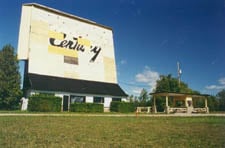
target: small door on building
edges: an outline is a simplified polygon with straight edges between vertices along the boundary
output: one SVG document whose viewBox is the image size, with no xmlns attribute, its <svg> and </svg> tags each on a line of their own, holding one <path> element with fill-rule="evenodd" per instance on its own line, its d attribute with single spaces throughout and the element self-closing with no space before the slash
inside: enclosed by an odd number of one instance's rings
<svg viewBox="0 0 225 148">
<path fill-rule="evenodd" d="M 68 111 L 69 100 L 69 96 L 63 96 L 63 111 Z"/>
</svg>

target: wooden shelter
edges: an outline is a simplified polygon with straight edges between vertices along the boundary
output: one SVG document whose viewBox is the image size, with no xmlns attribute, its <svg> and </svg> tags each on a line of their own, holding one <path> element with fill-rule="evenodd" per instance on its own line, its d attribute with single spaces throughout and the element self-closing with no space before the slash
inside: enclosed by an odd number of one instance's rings
<svg viewBox="0 0 225 148">
<path fill-rule="evenodd" d="M 152 109 L 154 113 L 157 113 L 157 109 L 156 102 L 157 97 L 161 97 L 165 98 L 165 111 L 167 114 L 172 113 L 201 113 L 209 113 L 209 109 L 207 105 L 207 97 L 210 95 L 202 94 L 197 94 L 183 93 L 165 92 L 158 92 L 156 93 L 150 93 L 151 96 L 152 94 L 154 101 L 153 107 Z M 195 107 L 193 104 L 193 99 L 204 99 L 205 106 L 203 107 Z M 178 101 L 183 103 L 183 105 L 181 106 L 176 106 Z M 169 99 L 171 99 L 170 102 L 172 101 L 172 106 L 173 107 L 169 106 Z"/>
</svg>

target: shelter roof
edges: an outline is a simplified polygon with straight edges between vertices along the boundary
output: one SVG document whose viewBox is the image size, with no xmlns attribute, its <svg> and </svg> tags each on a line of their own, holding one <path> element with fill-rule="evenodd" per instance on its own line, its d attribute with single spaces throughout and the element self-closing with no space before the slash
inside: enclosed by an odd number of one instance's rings
<svg viewBox="0 0 225 148">
<path fill-rule="evenodd" d="M 179 97 L 191 97 L 198 98 L 207 97 L 210 95 L 204 94 L 198 94 L 188 93 L 184 93 L 170 92 L 157 92 L 155 93 L 150 93 L 150 95 L 155 96 L 164 96 Z"/>
<path fill-rule="evenodd" d="M 112 83 L 99 82 L 95 81 L 91 81 L 75 79 L 65 78 L 50 76 L 41 75 L 29 73 L 27 78 L 29 82 L 28 89 L 43 91 L 51 91 L 66 92 L 84 94 L 100 95 L 104 95 L 120 97 L 127 97 L 127 95 L 121 88 L 118 84 Z"/>
</svg>

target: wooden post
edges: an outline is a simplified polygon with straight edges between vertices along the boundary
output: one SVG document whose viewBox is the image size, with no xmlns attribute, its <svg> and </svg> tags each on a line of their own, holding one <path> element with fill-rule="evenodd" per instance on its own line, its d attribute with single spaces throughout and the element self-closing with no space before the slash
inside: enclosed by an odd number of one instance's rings
<svg viewBox="0 0 225 148">
<path fill-rule="evenodd" d="M 166 107 L 168 107 L 168 96 L 166 96 Z"/>
<path fill-rule="evenodd" d="M 205 98 L 205 107 L 209 107 L 207 105 L 207 98 Z"/>
<path fill-rule="evenodd" d="M 207 103 L 207 98 L 205 98 L 205 105 L 206 113 L 209 113 L 209 109 Z"/>
<path fill-rule="evenodd" d="M 167 114 L 169 114 L 169 109 L 168 100 L 168 96 L 166 96 L 166 108 L 165 109 Z"/>
<path fill-rule="evenodd" d="M 184 99 L 185 103 L 185 107 L 188 107 L 187 98 L 185 95 L 185 101 Z"/>
</svg>

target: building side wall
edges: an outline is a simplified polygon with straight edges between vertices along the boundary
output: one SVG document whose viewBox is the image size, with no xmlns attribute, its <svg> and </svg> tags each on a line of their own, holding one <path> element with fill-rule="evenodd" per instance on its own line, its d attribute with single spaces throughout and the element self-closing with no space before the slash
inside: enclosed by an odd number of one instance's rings
<svg viewBox="0 0 225 148">
<path fill-rule="evenodd" d="M 20 30 L 18 52 L 18 59 L 28 59 L 29 63 L 28 72 L 37 74 L 61 77 L 95 81 L 114 83 L 117 83 L 116 68 L 112 30 L 106 28 L 81 21 L 50 11 L 32 6 L 23 6 L 23 11 L 22 12 Z"/>
<path fill-rule="evenodd" d="M 19 35 L 18 44 L 18 59 L 21 60 L 26 60 L 28 59 L 29 43 L 30 24 L 31 12 L 31 7 L 25 6 L 23 7 L 22 8 L 21 18 L 20 25 Z"/>
</svg>

